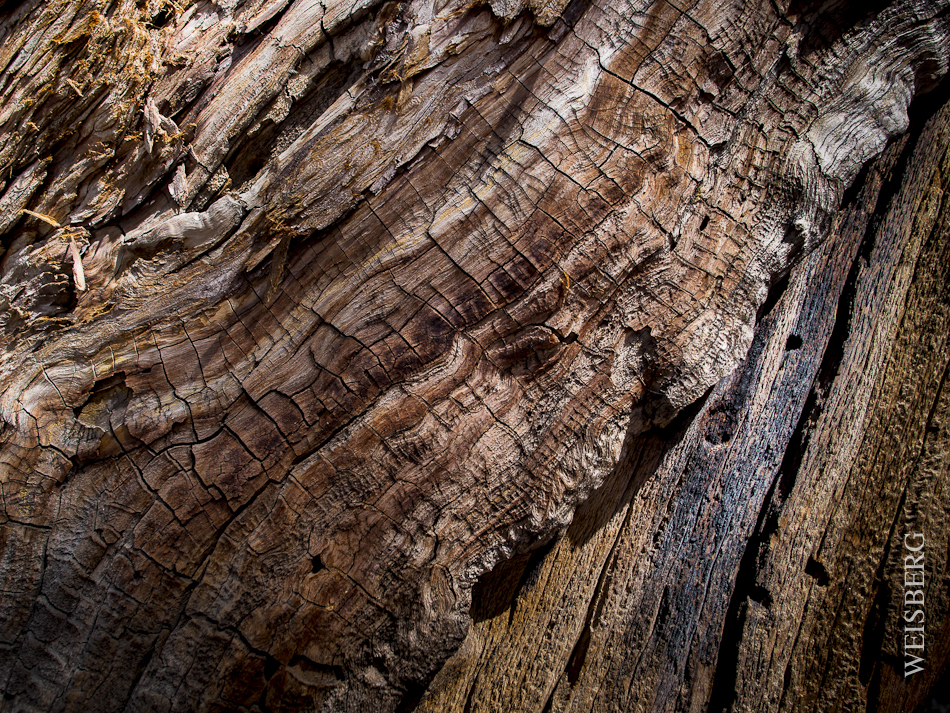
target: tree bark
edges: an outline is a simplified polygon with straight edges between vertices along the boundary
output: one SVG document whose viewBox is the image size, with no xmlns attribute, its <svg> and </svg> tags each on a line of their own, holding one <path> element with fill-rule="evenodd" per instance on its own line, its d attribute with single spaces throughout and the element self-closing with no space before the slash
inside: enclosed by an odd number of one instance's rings
<svg viewBox="0 0 950 713">
<path fill-rule="evenodd" d="M 693 2 L 373 2 L 38 0 L 0 11 L 0 329 L 0 591 L 0 709 L 49 711 L 910 710 L 921 704 L 948 659 L 948 277 L 948 109 L 944 107 L 950 3 L 904 0 L 890 4 Z M 926 654 L 921 672 L 904 677 L 913 652 Z"/>
</svg>

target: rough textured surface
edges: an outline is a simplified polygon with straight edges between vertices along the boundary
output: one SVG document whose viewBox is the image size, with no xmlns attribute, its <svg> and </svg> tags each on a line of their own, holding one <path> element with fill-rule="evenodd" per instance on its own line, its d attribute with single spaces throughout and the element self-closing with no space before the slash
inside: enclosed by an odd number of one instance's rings
<svg viewBox="0 0 950 713">
<path fill-rule="evenodd" d="M 578 512 L 564 536 L 537 554 L 518 558 L 493 571 L 476 587 L 473 627 L 461 648 L 432 682 L 420 711 L 542 711 L 673 710 L 746 711 L 916 711 L 950 662 L 948 580 L 950 449 L 947 442 L 947 371 L 950 366 L 950 223 L 950 102 L 926 124 L 890 148 L 864 175 L 829 239 L 776 288 L 745 363 L 695 410 L 665 429 L 630 439 L 621 466 Z M 922 533 L 924 575 L 908 577 L 924 583 L 924 604 L 905 607 L 905 558 L 921 541 L 911 533 Z M 924 649 L 905 657 L 904 626 L 924 628 Z"/>
<path fill-rule="evenodd" d="M 411 707 L 466 634 L 473 583 L 497 563 L 554 535 L 646 430 L 663 427 L 743 362 L 769 289 L 807 254 L 809 269 L 825 254 L 829 280 L 842 278 L 849 256 L 818 251 L 860 166 L 908 127 L 907 106 L 947 73 L 947 3 L 902 1 L 883 7 L 798 3 L 490 3 L 144 2 L 25 3 L 0 15 L 0 306 L 0 410 L 1 680 L 9 710 L 385 710 Z M 700 619 L 681 644 L 661 638 L 645 669 L 660 701 L 702 702 L 703 687 L 677 687 L 684 670 L 698 682 L 714 664 L 722 621 Z M 722 506 L 692 512 L 707 528 L 690 543 L 692 562 L 713 563 L 722 537 L 741 547 L 759 510 Z M 794 432 L 802 372 L 770 398 L 779 413 L 757 416 Z M 658 610 L 685 609 L 699 594 L 726 607 L 728 585 L 696 575 L 696 589 Z M 790 532 L 766 564 L 791 577 L 803 536 Z M 769 486 L 739 478 L 718 496 L 762 501 Z M 772 645 L 743 608 L 744 640 Z M 695 661 L 680 657 L 694 634 L 702 642 Z M 720 414 L 723 442 L 737 415 Z M 589 537 L 610 537 L 605 521 Z M 790 650 L 787 661 L 814 660 Z"/>
</svg>

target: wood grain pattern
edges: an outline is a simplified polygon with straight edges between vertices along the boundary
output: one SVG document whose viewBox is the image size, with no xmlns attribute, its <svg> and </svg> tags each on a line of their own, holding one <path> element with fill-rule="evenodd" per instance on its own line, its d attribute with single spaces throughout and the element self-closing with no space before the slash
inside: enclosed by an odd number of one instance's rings
<svg viewBox="0 0 950 713">
<path fill-rule="evenodd" d="M 562 530 L 641 434 L 666 425 L 746 360 L 767 291 L 801 260 L 814 265 L 846 191 L 862 166 L 907 128 L 909 101 L 945 76 L 950 25 L 944 3 L 904 0 L 879 9 L 731 2 L 528 3 L 241 1 L 176 3 L 34 2 L 0 14 L 0 306 L 0 466 L 3 593 L 0 675 L 8 710 L 390 710 L 411 707 L 466 634 L 472 587 L 484 572 Z M 710 537 L 694 543 L 701 562 L 731 527 L 708 512 Z M 733 535 L 737 548 L 758 510 L 750 508 Z"/>
<path fill-rule="evenodd" d="M 678 710 L 743 711 L 917 711 L 948 666 L 947 521 L 950 468 L 943 421 L 947 398 L 948 333 L 946 160 L 950 153 L 950 107 L 948 103 L 928 122 L 872 163 L 828 242 L 794 270 L 760 322 L 746 362 L 687 417 L 662 430 L 629 439 L 618 471 L 581 507 L 564 536 L 529 558 L 526 554 L 491 573 L 476 587 L 473 627 L 462 646 L 429 686 L 420 711 L 539 711 Z M 921 672 L 905 677 L 904 535 L 915 531 L 925 534 L 925 653 Z"/>
</svg>

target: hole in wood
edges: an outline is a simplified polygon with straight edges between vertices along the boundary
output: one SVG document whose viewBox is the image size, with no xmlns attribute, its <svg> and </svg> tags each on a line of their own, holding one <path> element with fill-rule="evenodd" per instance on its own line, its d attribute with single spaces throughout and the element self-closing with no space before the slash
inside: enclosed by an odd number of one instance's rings
<svg viewBox="0 0 950 713">
<path fill-rule="evenodd" d="M 173 14 L 169 8 L 165 8 L 157 13 L 152 19 L 151 24 L 156 28 L 162 28 L 166 26 L 172 18 Z"/>
<path fill-rule="evenodd" d="M 770 608 L 772 604 L 772 597 L 770 592 L 766 588 L 759 585 L 753 585 L 749 594 L 749 599 L 757 602 L 768 608 Z"/>
<path fill-rule="evenodd" d="M 810 556 L 805 567 L 805 573 L 815 579 L 817 584 L 823 587 L 829 584 L 830 578 L 826 568 L 819 562 Z"/>
</svg>

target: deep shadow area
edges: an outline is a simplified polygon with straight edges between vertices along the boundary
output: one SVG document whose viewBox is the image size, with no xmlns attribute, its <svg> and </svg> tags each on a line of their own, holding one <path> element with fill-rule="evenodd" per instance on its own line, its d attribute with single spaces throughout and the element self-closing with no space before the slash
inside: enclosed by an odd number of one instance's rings
<svg viewBox="0 0 950 713">
<path fill-rule="evenodd" d="M 712 390 L 711 389 L 698 400 L 682 410 L 667 427 L 652 429 L 646 433 L 636 434 L 628 430 L 617 465 L 602 485 L 598 488 L 578 507 L 572 522 L 563 535 L 569 538 L 574 547 L 581 547 L 617 514 L 631 503 L 637 493 L 656 471 L 669 451 L 679 444 L 706 403 Z M 501 562 L 479 578 L 472 591 L 471 617 L 475 624 L 498 616 L 507 611 L 511 617 L 519 594 L 533 586 L 544 559 L 554 548 L 559 538 L 555 537 L 535 545 L 533 549 Z"/>
</svg>

